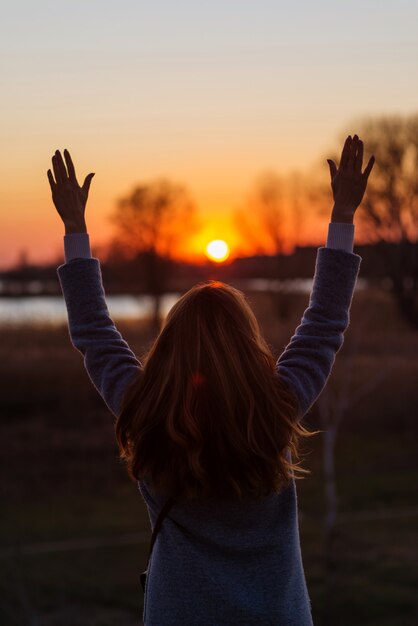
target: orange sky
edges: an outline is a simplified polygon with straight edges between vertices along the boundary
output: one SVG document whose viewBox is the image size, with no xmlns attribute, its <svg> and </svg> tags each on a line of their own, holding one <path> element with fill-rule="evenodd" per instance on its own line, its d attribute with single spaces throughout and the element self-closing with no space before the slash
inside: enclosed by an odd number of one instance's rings
<svg viewBox="0 0 418 626">
<path fill-rule="evenodd" d="M 148 149 L 136 147 L 126 153 L 120 145 L 118 152 L 105 142 L 94 146 L 80 145 L 79 149 L 73 148 L 69 142 L 56 147 L 50 139 L 51 149 L 45 145 L 22 154 L 10 152 L 6 167 L 6 179 L 0 191 L 0 205 L 12 209 L 1 213 L 1 245 L 0 264 L 4 267 L 15 262 L 25 249 L 29 259 L 35 262 L 48 262 L 58 257 L 62 250 L 63 225 L 53 205 L 45 172 L 50 165 L 50 157 L 55 147 L 62 149 L 68 146 L 72 153 L 79 181 L 90 171 L 95 171 L 86 212 L 88 228 L 92 246 L 103 246 L 114 231 L 109 219 L 118 199 L 131 191 L 134 182 L 145 182 L 164 174 L 174 181 L 184 184 L 195 202 L 200 229 L 188 239 L 187 249 L 178 251 L 180 256 L 202 260 L 206 244 L 213 239 L 225 239 L 231 247 L 231 256 L 254 253 L 254 249 L 234 225 L 233 210 L 246 206 L 246 199 L 258 175 L 268 167 L 257 169 L 252 161 L 249 148 L 239 161 L 227 145 L 223 146 L 219 137 L 219 148 L 193 150 L 186 145 L 178 149 L 176 159 L 170 154 L 158 154 L 150 143 Z M 304 227 L 298 234 L 298 242 L 319 240 L 325 236 L 327 220 L 321 222 L 316 215 L 306 211 Z M 286 227 L 292 242 L 295 234 L 290 218 Z M 223 154 L 223 162 L 218 157 L 218 153 Z M 47 138 L 39 142 L 47 145 Z"/>
<path fill-rule="evenodd" d="M 254 251 L 233 225 L 232 212 L 243 204 L 257 177 L 266 169 L 284 175 L 296 170 L 306 172 L 312 168 L 327 176 L 326 158 L 340 143 L 340 133 L 357 131 L 347 125 L 355 118 L 386 113 L 412 113 L 418 103 L 418 82 L 410 79 L 417 73 L 418 49 L 415 26 L 418 21 L 418 5 L 403 0 L 365 4 L 357 0 L 336 9 L 330 0 L 286 4 L 269 1 L 233 3 L 156 0 L 152 3 L 125 2 L 122 12 L 118 3 L 74 0 L 68 5 L 47 0 L 23 1 L 4 6 L 0 28 L 0 52 L 5 62 L 0 65 L 2 133 L 0 157 L 0 269 L 14 264 L 24 249 L 32 262 L 50 262 L 62 254 L 63 227 L 52 205 L 46 175 L 54 150 L 69 148 L 80 179 L 90 171 L 96 171 L 86 215 L 92 246 L 103 245 L 112 232 L 109 217 L 118 198 L 128 194 L 134 185 L 163 176 L 186 186 L 199 209 L 202 228 L 183 252 L 203 253 L 207 241 L 214 238 L 227 239 L 233 255 Z M 296 232 L 290 216 L 287 223 L 289 244 L 324 244 L 328 217 L 319 218 L 310 206 L 304 206 L 300 226 Z"/>
</svg>

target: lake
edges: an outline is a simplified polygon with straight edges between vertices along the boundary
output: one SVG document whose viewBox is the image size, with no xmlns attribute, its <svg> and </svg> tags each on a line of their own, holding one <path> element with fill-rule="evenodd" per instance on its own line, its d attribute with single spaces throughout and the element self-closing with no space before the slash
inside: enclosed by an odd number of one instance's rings
<svg viewBox="0 0 418 626">
<path fill-rule="evenodd" d="M 26 324 L 55 324 L 67 321 L 67 314 L 63 296 L 37 296 L 7 296 L 0 298 L 0 326 Z M 106 300 L 111 317 L 115 319 L 141 319 L 151 316 L 153 307 L 153 297 L 145 295 L 136 296 L 128 295 L 107 295 Z M 236 285 L 239 289 L 251 291 L 278 291 L 309 294 L 311 290 L 313 279 L 295 279 L 282 280 L 255 279 L 243 281 Z M 161 313 L 164 318 L 179 297 L 180 293 L 167 293 L 162 296 L 161 307 Z M 365 289 L 367 285 L 367 280 L 359 278 L 356 285 L 356 289 Z"/>
</svg>

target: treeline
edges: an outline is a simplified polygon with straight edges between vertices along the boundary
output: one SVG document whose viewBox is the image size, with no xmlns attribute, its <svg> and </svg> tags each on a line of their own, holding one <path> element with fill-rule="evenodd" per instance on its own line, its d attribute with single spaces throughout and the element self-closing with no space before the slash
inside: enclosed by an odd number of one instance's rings
<svg viewBox="0 0 418 626">
<path fill-rule="evenodd" d="M 226 282 L 243 279 L 254 279 L 258 278 L 283 280 L 297 278 L 313 278 L 318 246 L 296 246 L 292 254 L 260 255 L 238 258 L 224 264 L 217 264 L 210 262 L 200 265 L 181 262 L 161 257 L 153 259 L 153 272 L 159 275 L 164 274 L 165 291 L 184 291 L 196 282 L 210 280 L 218 280 Z M 62 258 L 53 264 L 40 266 L 29 264 L 5 271 L 0 272 L 0 294 L 4 296 L 23 294 L 44 295 L 61 293 L 56 270 L 58 265 L 64 262 Z M 101 261 L 101 268 L 107 294 L 130 294 L 155 293 L 155 289 L 149 289 L 150 267 L 150 259 L 146 253 L 141 253 L 131 260 Z M 385 259 L 395 259 L 399 252 L 399 243 L 379 242 L 375 244 L 355 245 L 353 251 L 362 257 L 360 276 L 373 283 L 381 285 L 383 279 L 391 279 L 391 269 Z M 410 254 L 416 254 L 416 244 L 409 243 Z"/>
</svg>

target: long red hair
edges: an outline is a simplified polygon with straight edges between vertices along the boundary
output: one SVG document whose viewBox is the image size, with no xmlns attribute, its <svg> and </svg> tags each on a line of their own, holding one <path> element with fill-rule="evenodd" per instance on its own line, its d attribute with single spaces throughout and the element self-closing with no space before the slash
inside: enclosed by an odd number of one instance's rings
<svg viewBox="0 0 418 626">
<path fill-rule="evenodd" d="M 214 498 L 260 498 L 289 485 L 291 480 L 309 472 L 293 461 L 292 457 L 299 461 L 298 439 L 316 434 L 305 429 L 297 420 L 298 399 L 277 373 L 273 355 L 262 335 L 257 321 L 243 293 L 228 284 L 213 281 L 197 284 L 180 298 L 170 310 L 160 333 L 143 361 L 143 366 L 126 391 L 115 429 L 121 458 L 126 462 L 129 475 L 136 480 L 147 478 L 155 490 L 175 499 Z"/>
</svg>

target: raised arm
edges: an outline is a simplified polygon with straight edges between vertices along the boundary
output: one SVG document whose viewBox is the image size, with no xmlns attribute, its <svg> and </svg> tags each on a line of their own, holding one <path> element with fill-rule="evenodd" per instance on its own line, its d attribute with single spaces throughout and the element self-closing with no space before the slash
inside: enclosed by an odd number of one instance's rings
<svg viewBox="0 0 418 626">
<path fill-rule="evenodd" d="M 91 380 L 113 414 L 117 417 L 122 397 L 128 383 L 141 369 L 140 363 L 113 323 L 106 304 L 99 260 L 90 256 L 85 218 L 85 209 L 91 180 L 94 174 L 89 174 L 81 187 L 77 181 L 74 167 L 69 152 L 64 150 L 65 164 L 60 152 L 56 152 L 52 159 L 54 175 L 48 169 L 48 176 L 54 204 L 65 226 L 66 263 L 60 266 L 57 271 L 67 308 L 70 336 L 73 346 L 83 354 L 85 367 Z M 75 248 L 71 243 L 71 238 L 78 239 L 81 235 L 81 245 Z"/>
<path fill-rule="evenodd" d="M 299 401 L 298 419 L 302 418 L 312 406 L 323 390 L 331 373 L 335 358 L 344 341 L 344 334 L 350 322 L 349 312 L 362 257 L 352 252 L 352 245 L 347 245 L 348 238 L 354 229 L 353 222 L 354 214 L 362 199 L 366 189 L 368 177 L 372 169 L 375 158 L 371 157 L 365 169 L 362 173 L 363 151 L 363 142 L 355 135 L 353 139 L 348 136 L 342 151 L 339 169 L 332 160 L 328 160 L 334 199 L 327 245 L 318 249 L 313 285 L 308 308 L 304 312 L 301 322 L 276 364 L 278 373 L 296 393 Z"/>
</svg>

